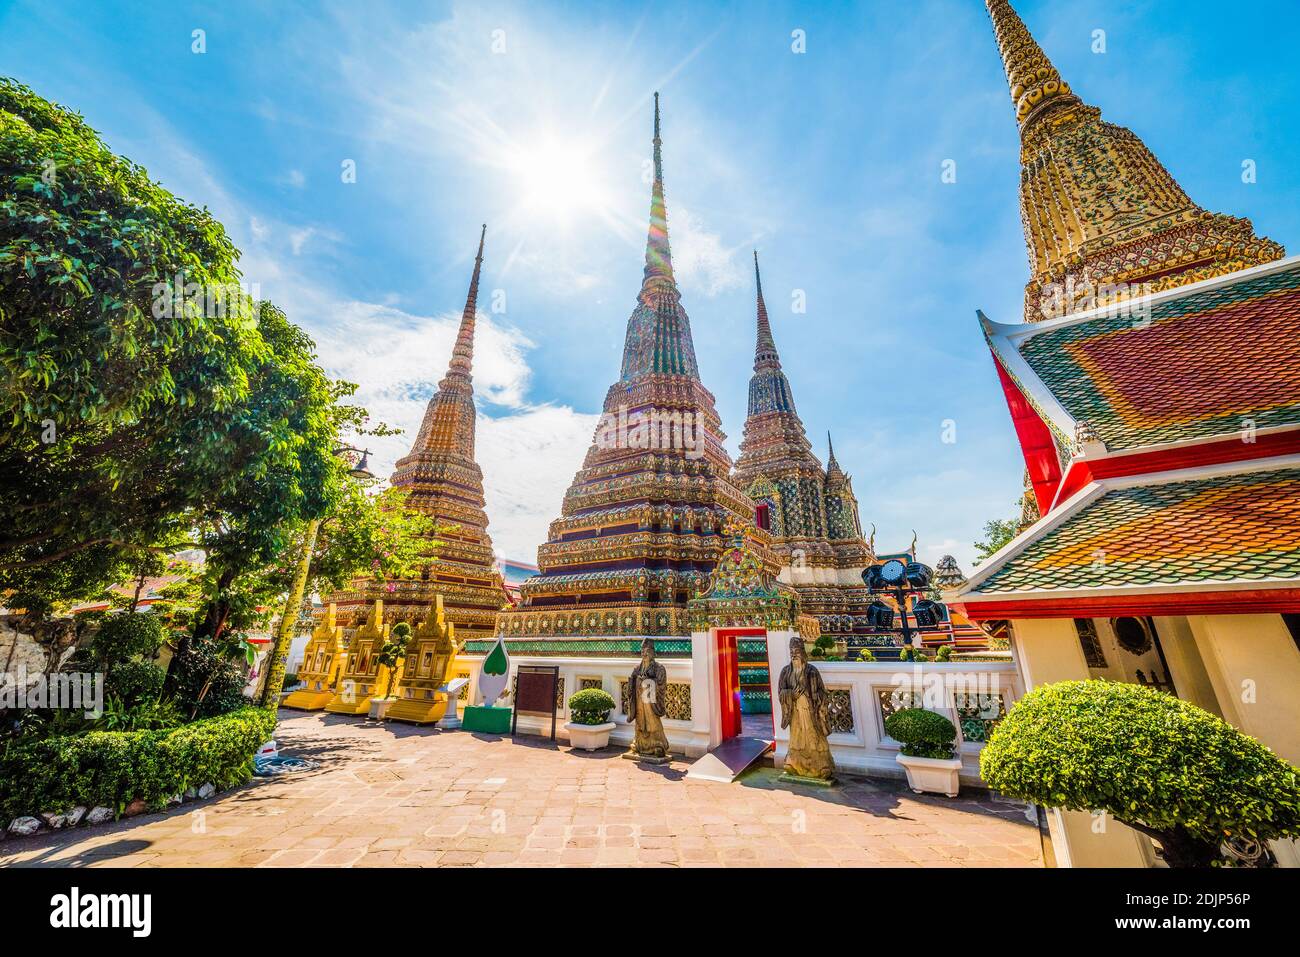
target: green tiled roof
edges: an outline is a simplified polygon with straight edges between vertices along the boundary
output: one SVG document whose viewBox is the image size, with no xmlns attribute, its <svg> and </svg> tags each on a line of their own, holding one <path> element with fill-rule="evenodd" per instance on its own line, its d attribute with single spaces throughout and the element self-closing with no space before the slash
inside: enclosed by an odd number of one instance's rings
<svg viewBox="0 0 1300 957">
<path fill-rule="evenodd" d="M 1175 441 L 1236 433 L 1243 429 L 1300 423 L 1300 267 L 1300 263 L 1264 275 L 1154 304 L 1148 316 L 1120 315 L 1092 319 L 1035 334 L 1021 344 L 1021 355 L 1075 421 L 1087 421 L 1111 451 Z"/>
<path fill-rule="evenodd" d="M 972 590 L 979 594 L 1197 582 L 1257 581 L 1300 578 L 1300 469 L 1290 468 L 1110 490 L 1028 546 Z"/>
</svg>

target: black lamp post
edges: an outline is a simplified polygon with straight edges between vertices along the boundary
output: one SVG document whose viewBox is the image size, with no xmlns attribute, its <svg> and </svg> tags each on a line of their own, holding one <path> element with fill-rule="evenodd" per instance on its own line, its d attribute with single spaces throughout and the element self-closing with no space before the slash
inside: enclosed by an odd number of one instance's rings
<svg viewBox="0 0 1300 957">
<path fill-rule="evenodd" d="M 923 563 L 891 560 L 865 568 L 861 577 L 871 594 L 889 593 L 896 599 L 904 645 L 911 646 L 913 630 L 909 621 L 907 602 L 908 594 L 922 591 L 930 587 L 934 572 Z M 927 599 L 916 602 L 917 633 L 937 623 L 944 611 L 941 603 Z M 892 610 L 878 600 L 869 609 L 868 616 L 874 627 L 892 627 Z"/>
</svg>

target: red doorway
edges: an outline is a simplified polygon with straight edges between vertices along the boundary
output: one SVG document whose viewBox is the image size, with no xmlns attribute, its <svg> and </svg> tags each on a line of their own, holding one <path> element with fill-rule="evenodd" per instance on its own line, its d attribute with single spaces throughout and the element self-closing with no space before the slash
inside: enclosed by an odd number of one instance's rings
<svg viewBox="0 0 1300 957">
<path fill-rule="evenodd" d="M 723 741 L 743 734 L 746 720 L 742 710 L 742 699 L 739 656 L 737 642 L 739 638 L 766 638 L 766 630 L 761 628 L 732 628 L 717 630 L 717 658 L 719 690 L 718 696 L 721 737 Z M 767 715 L 766 725 L 770 734 L 771 715 Z M 763 715 L 752 715 L 749 720 L 762 719 Z"/>
</svg>

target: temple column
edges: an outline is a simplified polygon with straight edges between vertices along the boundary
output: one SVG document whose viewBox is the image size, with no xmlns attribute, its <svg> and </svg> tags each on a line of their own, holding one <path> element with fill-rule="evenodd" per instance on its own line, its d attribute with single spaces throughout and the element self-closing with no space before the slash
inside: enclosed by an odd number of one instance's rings
<svg viewBox="0 0 1300 957">
<path fill-rule="evenodd" d="M 1256 738 L 1293 765 L 1300 764 L 1300 699 L 1295 692 L 1300 686 L 1300 651 L 1279 614 L 1195 616 L 1187 620 L 1212 684 L 1224 719 L 1246 733 Z"/>
</svg>

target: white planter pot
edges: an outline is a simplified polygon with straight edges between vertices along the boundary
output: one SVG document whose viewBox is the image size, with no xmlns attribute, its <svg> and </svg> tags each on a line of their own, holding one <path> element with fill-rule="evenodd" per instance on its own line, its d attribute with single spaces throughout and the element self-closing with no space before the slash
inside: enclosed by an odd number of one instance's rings
<svg viewBox="0 0 1300 957">
<path fill-rule="evenodd" d="M 372 719 L 377 720 L 384 720 L 387 712 L 392 705 L 396 702 L 397 698 L 384 698 L 382 699 L 372 699 L 369 708 L 368 716 Z"/>
<path fill-rule="evenodd" d="M 588 751 L 598 750 L 608 746 L 610 735 L 617 725 L 613 721 L 597 725 L 578 724 L 570 722 L 564 725 L 569 734 L 570 743 L 573 748 Z"/>
<path fill-rule="evenodd" d="M 937 793 L 952 797 L 957 796 L 959 789 L 959 773 L 961 766 L 961 759 L 935 759 L 907 756 L 900 753 L 896 757 L 897 762 L 905 768 L 909 787 L 916 793 Z"/>
</svg>

